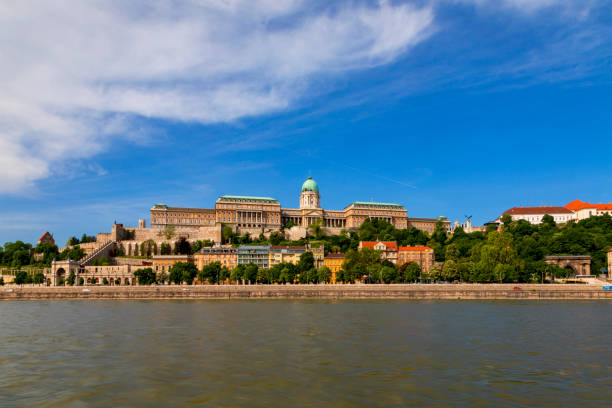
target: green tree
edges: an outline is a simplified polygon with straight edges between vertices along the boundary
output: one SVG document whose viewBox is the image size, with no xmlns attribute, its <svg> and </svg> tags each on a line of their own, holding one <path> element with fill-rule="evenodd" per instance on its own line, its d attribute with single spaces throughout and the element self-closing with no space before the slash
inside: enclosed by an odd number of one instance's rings
<svg viewBox="0 0 612 408">
<path fill-rule="evenodd" d="M 381 273 L 382 281 L 387 284 L 392 283 L 397 283 L 399 280 L 399 275 L 397 270 L 394 266 L 390 266 L 386 265 L 381 268 Z"/>
<path fill-rule="evenodd" d="M 456 261 L 452 259 L 447 259 L 449 260 L 446 260 L 442 268 L 442 278 L 446 281 L 453 281 L 457 279 L 458 278 L 457 263 Z"/>
<path fill-rule="evenodd" d="M 284 233 L 280 231 L 275 231 L 271 233 L 269 239 L 271 245 L 280 245 L 280 244 L 285 238 Z"/>
<path fill-rule="evenodd" d="M 66 246 L 71 246 L 78 245 L 80 243 L 78 239 L 74 236 L 73 236 L 69 238 L 66 244 Z"/>
<path fill-rule="evenodd" d="M 44 283 L 45 279 L 44 274 L 40 272 L 37 272 L 33 277 L 32 279 L 33 283 L 37 284 L 41 284 Z"/>
<path fill-rule="evenodd" d="M 415 282 L 420 279 L 421 272 L 421 268 L 418 263 L 414 262 L 410 262 L 403 264 L 400 268 L 400 277 L 403 282 Z"/>
<path fill-rule="evenodd" d="M 186 255 L 188 255 L 192 253 L 191 249 L 191 245 L 188 240 L 184 237 L 180 237 L 178 241 L 175 242 L 175 248 L 174 250 L 175 254 Z"/>
<path fill-rule="evenodd" d="M 249 263 L 245 268 L 244 271 L 244 280 L 249 283 L 253 282 L 255 281 L 258 274 L 258 269 L 257 265 L 253 263 Z"/>
<path fill-rule="evenodd" d="M 78 283 L 79 281 L 79 286 L 83 286 L 84 284 L 84 278 L 82 277 L 80 277 Z"/>
<path fill-rule="evenodd" d="M 163 271 L 163 270 L 156 274 L 156 282 L 159 284 L 164 284 L 167 282 L 168 278 L 168 274 L 165 273 L 167 272 Z"/>
<path fill-rule="evenodd" d="M 244 272 L 245 266 L 241 264 L 239 265 L 238 265 L 231 271 L 230 276 L 230 280 L 235 282 L 239 282 L 243 280 L 244 280 Z"/>
<path fill-rule="evenodd" d="M 15 284 L 20 285 L 25 284 L 28 278 L 28 274 L 24 271 L 18 271 L 15 273 L 14 282 Z"/>
<path fill-rule="evenodd" d="M 66 282 L 68 285 L 73 286 L 75 283 L 76 276 L 74 272 L 74 271 L 71 270 L 67 279 Z"/>
<path fill-rule="evenodd" d="M 321 282 L 329 283 L 331 279 L 331 275 L 332 275 L 330 270 L 327 266 L 323 265 L 318 270 L 318 281 Z"/>
<path fill-rule="evenodd" d="M 314 257 L 312 253 L 313 252 L 307 251 L 300 255 L 300 260 L 298 261 L 297 268 L 300 274 L 301 273 L 305 271 L 308 271 L 314 268 Z"/>
<path fill-rule="evenodd" d="M 156 277 L 155 273 L 152 268 L 142 268 L 138 269 L 133 272 L 134 276 L 137 280 L 139 285 L 150 285 L 156 283 Z"/>
<path fill-rule="evenodd" d="M 162 255 L 171 255 L 172 252 L 171 247 L 168 243 L 162 243 L 160 249 L 161 256 Z"/>
<path fill-rule="evenodd" d="M 59 253 L 58 248 L 56 245 L 48 243 L 42 243 L 38 244 L 34 250 L 35 253 L 39 254 L 43 254 L 42 259 L 40 262 L 44 265 L 49 266 L 54 258 L 59 258 Z"/>
<path fill-rule="evenodd" d="M 198 277 L 199 281 L 203 283 L 207 281 L 210 283 L 216 283 L 220 277 L 221 269 L 221 263 L 218 261 L 207 264 L 204 266 L 202 270 L 198 272 Z"/>
<path fill-rule="evenodd" d="M 141 243 L 140 248 L 140 255 L 144 257 L 150 257 L 155 254 L 157 250 L 157 246 L 155 242 L 151 239 L 148 239 Z"/>
<path fill-rule="evenodd" d="M 107 278 L 105 276 L 103 279 L 103 285 L 109 285 L 109 282 Z"/>
<path fill-rule="evenodd" d="M 169 275 L 169 281 L 176 284 L 180 284 L 184 282 L 189 285 L 193 283 L 198 271 L 196 266 L 192 263 L 188 262 L 177 262 L 170 268 Z"/>
</svg>

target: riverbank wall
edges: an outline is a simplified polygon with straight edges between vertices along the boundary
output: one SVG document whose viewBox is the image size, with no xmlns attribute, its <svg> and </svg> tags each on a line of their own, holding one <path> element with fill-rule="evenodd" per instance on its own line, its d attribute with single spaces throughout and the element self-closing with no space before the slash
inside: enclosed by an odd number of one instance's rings
<svg viewBox="0 0 612 408">
<path fill-rule="evenodd" d="M 202 285 L 194 286 L 182 285 L 160 286 L 78 286 L 74 287 L 14 286 L 5 286 L 0 288 L 0 300 L 40 300 L 63 299 L 267 299 L 276 299 L 280 298 L 291 299 L 309 298 L 316 299 L 382 299 L 536 299 L 544 300 L 555 299 L 612 299 L 612 291 L 604 291 L 600 285 L 544 284 L 426 284 L 390 284 L 388 285 Z"/>
</svg>

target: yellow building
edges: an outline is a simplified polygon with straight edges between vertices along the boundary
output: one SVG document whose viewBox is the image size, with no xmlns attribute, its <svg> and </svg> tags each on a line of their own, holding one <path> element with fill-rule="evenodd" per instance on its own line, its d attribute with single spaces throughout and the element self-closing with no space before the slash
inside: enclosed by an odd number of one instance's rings
<svg viewBox="0 0 612 408">
<path fill-rule="evenodd" d="M 342 269 L 342 265 L 345 259 L 343 253 L 331 253 L 325 256 L 323 261 L 323 265 L 330 269 L 332 275 L 331 278 L 331 283 L 336 284 L 336 273 Z"/>
<path fill-rule="evenodd" d="M 305 253 L 307 249 L 305 246 L 277 246 L 271 245 L 269 252 L 269 267 L 273 266 L 280 263 L 289 263 L 296 264 L 299 262 L 301 255 Z"/>
<path fill-rule="evenodd" d="M 269 268 L 280 263 L 288 263 L 297 264 L 299 261 L 302 254 L 306 252 L 312 252 L 314 260 L 314 264 L 315 268 L 319 268 L 323 264 L 324 256 L 324 246 L 322 245 L 318 247 L 300 246 L 277 246 L 271 245 L 269 251 Z"/>
<path fill-rule="evenodd" d="M 169 269 L 177 262 L 189 262 L 194 263 L 194 258 L 190 255 L 158 255 L 153 257 L 153 269 L 155 273 L 164 272 L 168 273 Z"/>
<path fill-rule="evenodd" d="M 214 262 L 220 262 L 221 266 L 232 269 L 237 265 L 238 259 L 237 248 L 216 246 L 217 247 L 204 247 L 194 255 L 194 260 L 196 267 L 200 270 L 202 270 L 204 266 Z"/>
<path fill-rule="evenodd" d="M 410 262 L 414 262 L 418 264 L 423 272 L 427 272 L 431 269 L 434 263 L 434 251 L 432 248 L 424 246 L 418 247 L 399 247 L 398 256 L 398 260 L 397 264 L 402 265 Z"/>
</svg>

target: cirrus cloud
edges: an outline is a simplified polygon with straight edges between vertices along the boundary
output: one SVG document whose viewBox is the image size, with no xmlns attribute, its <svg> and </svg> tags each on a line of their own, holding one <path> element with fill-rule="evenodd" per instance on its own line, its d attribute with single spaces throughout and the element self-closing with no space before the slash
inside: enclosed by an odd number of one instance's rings
<svg viewBox="0 0 612 408">
<path fill-rule="evenodd" d="M 0 54 L 4 63 L 0 65 L 0 94 L 0 193 L 21 193 L 36 181 L 55 174 L 54 169 L 66 162 L 88 158 L 104 150 L 114 137 L 129 138 L 132 116 L 205 123 L 226 122 L 245 117 L 270 113 L 291 107 L 308 89 L 310 79 L 318 75 L 333 75 L 388 63 L 428 37 L 433 29 L 433 12 L 429 6 L 393 5 L 386 3 L 311 11 L 301 1 L 277 0 L 186 1 L 179 4 L 169 1 L 57 1 L 9 0 L 0 4 Z"/>
</svg>

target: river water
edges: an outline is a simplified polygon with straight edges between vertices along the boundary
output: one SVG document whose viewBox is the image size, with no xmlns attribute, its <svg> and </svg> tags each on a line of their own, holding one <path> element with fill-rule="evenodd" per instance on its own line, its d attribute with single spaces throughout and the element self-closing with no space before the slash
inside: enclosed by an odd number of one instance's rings
<svg viewBox="0 0 612 408">
<path fill-rule="evenodd" d="M 551 407 L 568 406 L 596 407 L 612 405 L 612 301 L 405 301 L 369 300 L 317 301 L 313 300 L 187 301 L 6 301 L 0 302 L 0 407 L 158 407 L 181 406 L 227 407 L 366 407 L 451 406 L 480 407 L 529 406 Z"/>
</svg>

